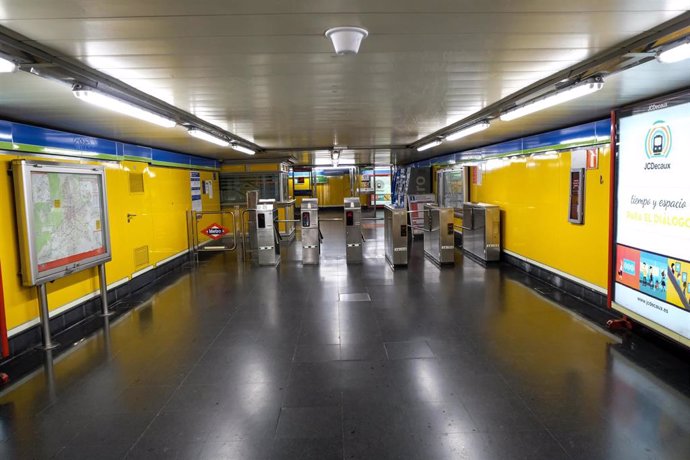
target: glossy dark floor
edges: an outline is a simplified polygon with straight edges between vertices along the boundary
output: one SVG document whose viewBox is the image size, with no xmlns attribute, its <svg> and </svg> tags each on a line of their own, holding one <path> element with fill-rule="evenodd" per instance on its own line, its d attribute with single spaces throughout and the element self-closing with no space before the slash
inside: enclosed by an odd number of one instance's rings
<svg viewBox="0 0 690 460">
<path fill-rule="evenodd" d="M 637 337 L 622 342 L 534 291 L 530 280 L 507 266 L 484 268 L 456 253 L 456 267 L 440 269 L 422 258 L 421 241 L 415 243 L 410 269 L 393 271 L 383 262 L 382 228 L 368 227 L 365 264 L 347 267 L 343 258 L 342 224 L 324 223 L 325 243 L 321 266 L 301 266 L 298 243 L 285 249 L 283 263 L 276 269 L 239 264 L 234 254 L 213 257 L 192 271 L 183 271 L 143 303 L 111 324 L 110 331 L 87 339 L 0 395 L 0 458 L 104 459 L 108 458 L 301 459 L 601 459 L 690 458 L 690 394 L 688 353 Z M 342 294 L 368 294 L 370 301 L 341 301 Z"/>
</svg>

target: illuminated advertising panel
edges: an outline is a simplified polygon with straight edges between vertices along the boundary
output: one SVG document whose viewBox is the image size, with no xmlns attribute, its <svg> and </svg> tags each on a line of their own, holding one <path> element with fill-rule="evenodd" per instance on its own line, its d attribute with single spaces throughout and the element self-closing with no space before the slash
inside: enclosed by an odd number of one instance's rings
<svg viewBox="0 0 690 460">
<path fill-rule="evenodd" d="M 687 98 L 675 97 L 661 102 L 651 103 L 620 112 L 618 121 L 617 186 L 615 197 L 615 225 L 613 307 L 686 344 L 690 344 L 690 294 L 688 290 L 688 273 L 690 269 L 690 157 L 690 103 Z"/>
</svg>

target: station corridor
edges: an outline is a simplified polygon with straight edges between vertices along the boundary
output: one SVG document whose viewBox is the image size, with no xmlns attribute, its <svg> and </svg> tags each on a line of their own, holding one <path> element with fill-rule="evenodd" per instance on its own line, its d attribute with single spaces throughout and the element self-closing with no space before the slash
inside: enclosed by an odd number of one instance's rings
<svg viewBox="0 0 690 460">
<path fill-rule="evenodd" d="M 218 459 L 649 459 L 686 459 L 690 448 L 690 391 L 688 365 L 674 349 L 637 335 L 622 340 L 572 311 L 588 308 L 565 295 L 561 296 L 513 268 L 503 265 L 484 267 L 456 253 L 456 266 L 439 268 L 423 258 L 422 241 L 415 241 L 409 269 L 392 271 L 383 259 L 382 227 L 367 223 L 364 264 L 345 265 L 341 222 L 324 222 L 324 247 L 320 266 L 301 266 L 297 241 L 283 249 L 283 262 L 275 269 L 240 263 L 235 253 L 217 255 L 174 273 L 119 306 L 120 315 L 111 320 L 110 329 L 101 329 L 0 394 L 0 459 L 56 458 L 71 459 L 141 458 Z"/>
</svg>

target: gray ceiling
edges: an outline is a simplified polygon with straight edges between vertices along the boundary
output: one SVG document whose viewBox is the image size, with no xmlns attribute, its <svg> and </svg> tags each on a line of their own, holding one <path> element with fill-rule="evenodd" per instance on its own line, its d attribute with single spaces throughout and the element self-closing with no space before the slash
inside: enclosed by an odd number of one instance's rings
<svg viewBox="0 0 690 460">
<path fill-rule="evenodd" d="M 388 162 L 389 145 L 408 145 L 566 67 L 578 63 L 687 11 L 690 1 L 580 0 L 576 2 L 488 0 L 482 2 L 453 0 L 313 0 L 309 1 L 147 0 L 98 1 L 94 0 L 0 0 L 0 24 L 68 57 L 72 57 L 267 149 L 287 149 L 301 162 L 310 163 L 314 156 L 294 150 L 334 145 L 379 146 L 376 162 Z M 22 72 L 0 76 L 0 116 L 88 134 L 225 159 L 245 159 L 249 157 L 188 137 L 183 128 L 163 129 L 83 104 L 71 95 L 68 87 Z M 690 85 L 690 62 L 666 66 L 651 62 L 607 78 L 605 89 L 593 96 L 509 123 L 496 122 L 485 132 L 423 153 L 432 156 L 606 116 L 610 108 Z M 336 57 L 323 33 L 329 26 L 355 25 L 367 28 L 370 33 L 357 56 Z M 423 157 L 412 150 L 395 150 L 395 161 L 405 162 Z M 357 151 L 357 161 L 374 161 L 374 149 Z M 281 157 L 287 153 L 273 152 L 255 157 Z"/>
</svg>

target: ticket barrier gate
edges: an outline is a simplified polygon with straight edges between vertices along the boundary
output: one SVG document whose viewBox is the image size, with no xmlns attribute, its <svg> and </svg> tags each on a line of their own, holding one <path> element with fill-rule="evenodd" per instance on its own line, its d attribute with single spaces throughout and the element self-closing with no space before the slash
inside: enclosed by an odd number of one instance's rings
<svg viewBox="0 0 690 460">
<path fill-rule="evenodd" d="M 428 203 L 424 205 L 425 220 L 424 233 L 424 251 L 425 255 L 438 265 L 445 264 L 453 264 L 455 251 L 454 240 L 454 209 L 440 207 L 434 204 Z"/>
<path fill-rule="evenodd" d="M 323 237 L 320 230 L 318 212 L 318 199 L 314 198 L 306 198 L 302 200 L 300 213 L 302 230 L 301 234 L 302 238 L 302 262 L 304 265 L 313 264 L 319 264 L 320 260 L 320 247 Z"/>
<path fill-rule="evenodd" d="M 278 211 L 274 200 L 259 200 L 254 209 L 250 208 L 243 211 L 241 219 L 243 239 L 243 259 L 247 261 L 247 253 L 251 254 L 254 261 L 261 266 L 275 266 L 280 263 L 280 236 L 278 232 Z M 250 249 L 247 251 L 247 245 L 244 239 L 244 221 L 245 215 L 249 215 L 249 229 L 248 236 Z M 256 243 L 256 250 L 251 246 Z"/>
<path fill-rule="evenodd" d="M 249 243 L 249 247 L 248 249 L 250 254 L 256 254 L 258 246 L 257 241 L 257 237 L 256 224 L 257 220 L 256 215 L 256 210 L 259 200 L 259 190 L 253 190 L 246 192 L 246 212 L 248 215 L 248 230 L 247 235 Z M 243 215 L 241 220 L 242 228 L 242 235 L 244 239 L 244 217 Z M 247 251 L 243 244 L 243 249 L 245 256 Z"/>
<path fill-rule="evenodd" d="M 364 239 L 361 227 L 361 205 L 359 197 L 348 197 L 344 199 L 344 217 L 345 227 L 346 259 L 346 263 L 361 263 L 363 259 L 363 243 Z"/>
<path fill-rule="evenodd" d="M 256 209 L 256 221 L 258 265 L 263 266 L 274 266 L 280 263 L 280 239 L 277 222 L 278 218 L 278 211 L 274 200 L 260 200 Z"/>
<path fill-rule="evenodd" d="M 500 243 L 500 209 L 498 206 L 484 203 L 465 203 L 463 207 L 463 248 L 464 252 L 479 259 L 483 262 L 499 261 L 501 248 Z"/>
<path fill-rule="evenodd" d="M 387 204 L 384 208 L 384 238 L 385 254 L 386 260 L 392 268 L 405 267 L 408 265 L 409 255 L 409 249 L 411 242 L 411 236 L 412 232 L 408 230 L 407 218 L 408 213 L 405 208 L 396 208 Z"/>
</svg>

